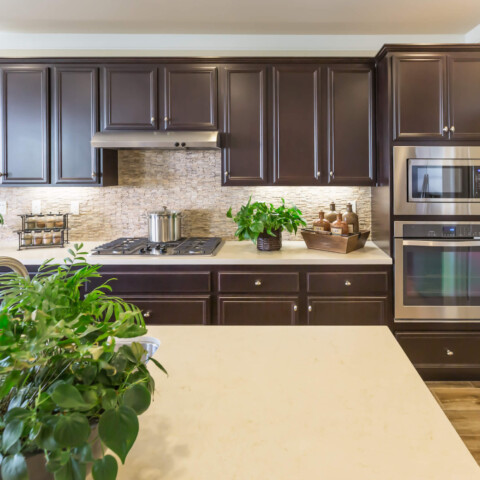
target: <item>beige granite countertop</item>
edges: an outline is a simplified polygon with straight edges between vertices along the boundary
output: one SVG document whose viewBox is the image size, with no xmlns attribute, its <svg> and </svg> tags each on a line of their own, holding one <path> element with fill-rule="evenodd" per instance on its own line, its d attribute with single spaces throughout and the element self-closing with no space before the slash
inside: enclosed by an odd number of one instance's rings
<svg viewBox="0 0 480 480">
<path fill-rule="evenodd" d="M 480 469 L 387 327 L 379 326 L 342 327 L 312 326 L 278 327 L 158 326 L 149 328 L 149 333 L 163 342 L 155 356 L 169 371 L 168 379 L 150 364 L 150 369 L 156 380 L 156 394 L 151 408 L 140 417 L 140 433 L 124 465 L 119 468 L 118 480 L 464 480 L 480 479 Z"/>
<path fill-rule="evenodd" d="M 372 242 L 368 241 L 364 248 L 347 254 L 341 254 L 307 249 L 303 241 L 285 241 L 281 250 L 276 252 L 261 252 L 250 242 L 227 241 L 215 256 L 142 256 L 88 255 L 87 260 L 91 263 L 98 263 L 106 265 L 232 265 L 353 265 L 387 265 L 392 263 L 392 259 L 381 250 Z M 18 251 L 16 243 L 0 243 L 0 255 L 10 256 L 16 258 L 27 265 L 37 265 L 50 258 L 60 261 L 67 255 L 68 246 L 63 248 L 34 249 Z M 84 242 L 84 250 L 88 251 L 105 242 L 100 240 L 95 242 Z"/>
</svg>

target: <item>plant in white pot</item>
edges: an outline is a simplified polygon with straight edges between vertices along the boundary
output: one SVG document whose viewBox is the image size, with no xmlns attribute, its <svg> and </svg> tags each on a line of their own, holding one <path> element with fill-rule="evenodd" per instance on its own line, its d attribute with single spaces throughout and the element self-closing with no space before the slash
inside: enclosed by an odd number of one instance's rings
<svg viewBox="0 0 480 480">
<path fill-rule="evenodd" d="M 263 202 L 257 202 L 251 203 L 251 196 L 245 206 L 244 204 L 234 216 L 231 207 L 227 213 L 227 217 L 232 219 L 237 225 L 237 229 L 235 235 L 240 241 L 245 240 L 250 240 L 257 245 L 257 249 L 267 251 L 280 250 L 282 245 L 282 230 L 285 229 L 291 233 L 296 233 L 299 226 L 306 226 L 306 223 L 301 216 L 302 212 L 294 205 L 287 207 L 282 197 L 282 203 L 279 207 Z"/>
<path fill-rule="evenodd" d="M 95 480 L 115 480 L 118 468 L 115 456 L 105 453 L 110 448 L 123 462 L 136 439 L 139 427 L 138 416 L 149 407 L 154 389 L 153 379 L 145 365 L 147 350 L 134 338 L 147 333 L 143 318 L 138 308 L 110 295 L 111 287 L 105 283 L 83 295 L 82 288 L 89 280 L 100 277 L 98 265 L 87 265 L 80 251 L 82 247 L 76 245 L 62 265 L 53 265 L 46 261 L 32 281 L 17 274 L 0 275 L 0 468 L 2 480 L 33 480 L 51 478 L 58 480 L 84 480 L 90 468 Z M 152 362 L 165 371 L 160 363 L 151 357 Z M 131 342 L 123 343 L 126 338 L 132 338 Z"/>
</svg>

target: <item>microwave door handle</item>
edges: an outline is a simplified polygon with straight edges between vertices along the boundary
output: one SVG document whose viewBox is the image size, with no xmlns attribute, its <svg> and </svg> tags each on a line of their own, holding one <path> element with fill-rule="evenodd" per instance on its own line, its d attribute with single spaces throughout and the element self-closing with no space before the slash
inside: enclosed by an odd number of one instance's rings
<svg viewBox="0 0 480 480">
<path fill-rule="evenodd" d="M 448 240 L 443 241 L 425 240 L 403 240 L 401 245 L 405 246 L 442 247 L 480 247 L 480 240 L 454 241 L 446 241 Z"/>
</svg>

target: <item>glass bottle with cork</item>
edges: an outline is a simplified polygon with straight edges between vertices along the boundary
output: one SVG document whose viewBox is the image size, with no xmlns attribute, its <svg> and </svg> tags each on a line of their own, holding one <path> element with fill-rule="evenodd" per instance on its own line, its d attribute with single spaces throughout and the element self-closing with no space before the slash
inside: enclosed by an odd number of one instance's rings
<svg viewBox="0 0 480 480">
<path fill-rule="evenodd" d="M 330 210 L 329 212 L 325 214 L 325 219 L 331 224 L 336 221 L 337 217 L 337 213 L 335 209 L 335 203 L 333 202 L 331 202 L 330 206 Z"/>
<path fill-rule="evenodd" d="M 359 233 L 359 222 L 358 215 L 352 211 L 352 207 L 351 203 L 347 203 L 347 210 L 343 215 L 343 221 L 346 222 L 348 229 L 348 233 L 350 234 L 354 234 Z"/>
</svg>

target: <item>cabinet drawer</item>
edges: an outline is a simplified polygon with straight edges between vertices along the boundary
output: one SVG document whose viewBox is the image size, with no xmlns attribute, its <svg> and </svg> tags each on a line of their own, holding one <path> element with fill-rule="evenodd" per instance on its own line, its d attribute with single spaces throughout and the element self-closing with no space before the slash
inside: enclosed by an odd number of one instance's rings
<svg viewBox="0 0 480 480">
<path fill-rule="evenodd" d="M 139 307 L 142 311 L 147 325 L 183 325 L 206 324 L 210 323 L 210 296 L 180 296 L 147 298 L 143 298 L 123 296 L 125 300 L 134 304 Z"/>
<path fill-rule="evenodd" d="M 451 366 L 466 365 L 480 366 L 480 333 L 454 333 L 432 332 L 428 333 L 418 332 L 400 332 L 395 335 L 398 341 L 413 364 L 419 368 L 447 367 Z"/>
<path fill-rule="evenodd" d="M 386 324 L 386 312 L 388 301 L 386 297 L 349 297 L 347 298 L 341 297 L 336 298 L 308 297 L 308 325 L 382 325 Z"/>
<path fill-rule="evenodd" d="M 218 297 L 218 323 L 224 325 L 291 325 L 296 323 L 298 310 L 298 297 Z"/>
<path fill-rule="evenodd" d="M 277 272 L 273 273 L 267 272 L 248 273 L 240 272 L 220 272 L 218 276 L 219 291 L 223 293 L 295 293 L 299 291 L 299 273 L 291 273 Z"/>
<path fill-rule="evenodd" d="M 388 276 L 387 272 L 330 272 L 326 273 L 307 273 L 307 288 L 309 293 L 317 293 L 323 295 L 382 295 L 388 293 Z"/>
<path fill-rule="evenodd" d="M 157 294 L 182 293 L 186 292 L 199 293 L 210 293 L 211 282 L 210 272 L 115 272 L 109 272 L 102 275 L 101 279 L 91 283 L 92 286 L 98 285 L 110 279 L 117 279 L 110 282 L 115 295 L 124 293 L 130 295 L 136 293 L 140 295 Z"/>
</svg>

